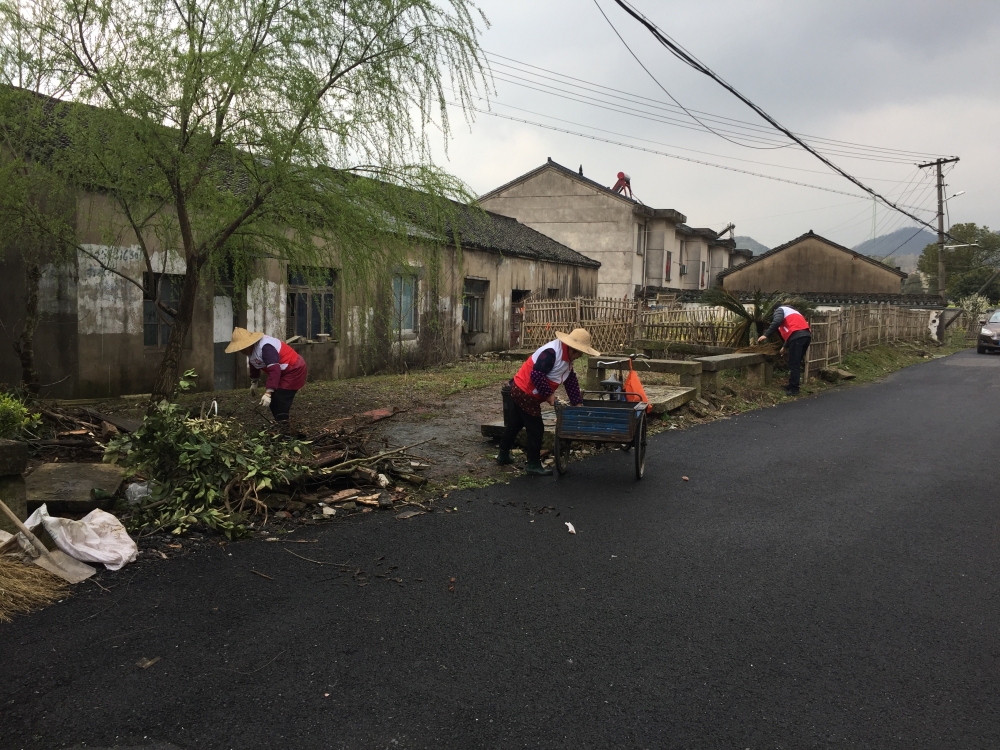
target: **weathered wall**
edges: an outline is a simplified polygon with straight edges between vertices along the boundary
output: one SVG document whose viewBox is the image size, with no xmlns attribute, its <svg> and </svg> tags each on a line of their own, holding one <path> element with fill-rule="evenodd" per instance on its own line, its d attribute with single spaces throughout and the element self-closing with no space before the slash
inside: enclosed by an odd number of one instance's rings
<svg viewBox="0 0 1000 750">
<path fill-rule="evenodd" d="M 635 283 L 641 283 L 642 257 L 636 253 L 636 236 L 640 225 L 633 213 L 633 205 L 624 199 L 600 191 L 554 169 L 547 169 L 535 176 L 483 201 L 483 208 L 513 218 L 590 258 L 601 262 L 597 295 L 611 297 L 633 297 Z"/>
<path fill-rule="evenodd" d="M 41 396 L 51 398 L 67 398 L 75 393 L 77 385 L 77 363 L 76 274 L 75 263 L 43 263 L 39 294 L 39 321 L 34 340 L 35 364 L 42 385 Z M 10 248 L 0 261 L 0 320 L 6 333 L 0 340 L 0 383 L 13 386 L 21 381 L 21 366 L 8 337 L 16 337 L 23 330 L 26 296 L 26 281 L 25 268 L 20 255 L 15 248 Z"/>
<path fill-rule="evenodd" d="M 560 298 L 583 296 L 591 297 L 599 294 L 598 269 L 552 263 L 521 258 L 502 257 L 494 253 L 467 250 L 463 253 L 461 266 L 453 277 L 451 309 L 457 308 L 455 323 L 461 331 L 464 278 L 489 281 L 487 310 L 484 323 L 487 330 L 480 334 L 460 336 L 462 345 L 457 354 L 473 354 L 509 348 L 512 310 L 512 290 L 535 293 L 544 299 L 552 290 L 559 290 L 555 294 Z"/>
<path fill-rule="evenodd" d="M 878 266 L 830 245 L 817 238 L 807 238 L 769 257 L 740 268 L 723 277 L 723 288 L 739 291 L 753 291 L 759 288 L 764 292 L 783 291 L 794 293 L 814 292 L 837 293 L 870 293 L 899 294 L 901 290 L 901 278 L 890 270 Z"/>
<path fill-rule="evenodd" d="M 103 196 L 90 194 L 81 197 L 77 217 L 81 246 L 117 272 L 108 271 L 85 253 L 78 252 L 76 261 L 78 282 L 76 287 L 78 382 L 75 396 L 81 398 L 100 397 L 149 392 L 164 352 L 163 347 L 144 347 L 142 321 L 143 295 L 141 287 L 145 265 L 135 235 L 125 227 L 111 202 Z M 194 369 L 199 374 L 196 389 L 211 390 L 213 386 L 213 311 L 212 284 L 207 283 L 196 300 L 191 329 L 181 357 L 181 370 Z M 154 271 L 158 273 L 184 274 L 184 260 L 152 239 L 150 246 Z"/>
</svg>

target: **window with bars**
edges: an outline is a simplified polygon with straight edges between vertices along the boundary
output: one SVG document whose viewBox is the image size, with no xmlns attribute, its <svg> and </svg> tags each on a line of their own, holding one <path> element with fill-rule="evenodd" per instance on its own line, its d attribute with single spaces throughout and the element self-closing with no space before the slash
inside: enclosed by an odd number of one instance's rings
<svg viewBox="0 0 1000 750">
<path fill-rule="evenodd" d="M 707 266 L 706 261 L 701 261 L 701 277 L 700 286 L 705 289 L 707 282 Z"/>
<path fill-rule="evenodd" d="M 463 294 L 463 324 L 464 332 L 469 333 L 482 332 L 486 330 L 486 303 L 489 285 L 489 281 L 476 279 L 465 279 Z"/>
<path fill-rule="evenodd" d="M 336 277 L 334 269 L 315 269 L 307 274 L 289 269 L 287 281 L 286 318 L 286 339 L 297 335 L 307 339 L 315 339 L 321 334 L 327 334 L 335 338 L 335 293 L 334 288 Z"/>
<path fill-rule="evenodd" d="M 667 251 L 666 254 L 665 271 L 665 275 L 664 277 L 666 281 L 671 281 L 672 265 L 672 257 L 673 253 L 671 251 Z"/>
<path fill-rule="evenodd" d="M 418 281 L 416 275 L 396 274 L 393 278 L 394 316 L 394 331 L 399 334 L 412 334 L 416 333 L 418 292 Z"/>
<path fill-rule="evenodd" d="M 180 275 L 143 272 L 144 297 L 143 302 L 143 343 L 145 347 L 163 347 L 167 345 L 173 324 L 173 317 L 156 304 L 157 295 L 162 304 L 174 310 L 179 304 L 184 275 Z"/>
</svg>

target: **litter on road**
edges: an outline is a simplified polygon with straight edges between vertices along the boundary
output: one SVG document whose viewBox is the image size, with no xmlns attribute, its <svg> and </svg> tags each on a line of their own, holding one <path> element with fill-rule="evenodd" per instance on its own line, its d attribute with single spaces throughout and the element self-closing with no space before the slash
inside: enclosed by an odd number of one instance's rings
<svg viewBox="0 0 1000 750">
<path fill-rule="evenodd" d="M 576 532 L 575 528 L 572 523 L 568 522 L 564 522 L 570 534 L 576 534 Z"/>
</svg>

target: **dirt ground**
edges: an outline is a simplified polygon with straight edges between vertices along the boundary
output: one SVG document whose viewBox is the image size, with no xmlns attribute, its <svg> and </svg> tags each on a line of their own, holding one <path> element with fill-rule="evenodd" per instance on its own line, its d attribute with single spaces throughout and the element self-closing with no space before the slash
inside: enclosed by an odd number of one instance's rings
<svg viewBox="0 0 1000 750">
<path fill-rule="evenodd" d="M 519 363 L 492 356 L 462 360 L 442 366 L 396 375 L 383 375 L 309 383 L 296 397 L 292 411 L 293 424 L 307 434 L 314 433 L 336 420 L 382 409 L 394 413 L 380 422 L 381 440 L 393 447 L 423 443 L 416 450 L 431 466 L 423 473 L 429 481 L 422 494 L 438 494 L 454 489 L 484 486 L 520 473 L 520 466 L 498 467 L 494 462 L 496 442 L 481 436 L 481 424 L 503 419 L 499 386 L 513 375 Z M 718 394 L 706 394 L 703 403 L 692 403 L 650 424 L 650 433 L 686 427 L 754 409 L 765 408 L 788 398 L 781 390 L 785 374 L 779 370 L 771 387 L 762 387 L 733 373 L 723 374 Z M 266 426 L 271 416 L 244 390 L 215 393 L 198 392 L 181 395 L 179 400 L 196 413 L 217 403 L 219 415 Z M 909 345 L 878 348 L 847 357 L 846 364 L 858 374 L 857 382 L 874 379 L 931 355 Z M 129 397 L 99 402 L 89 407 L 107 414 L 140 419 L 145 408 L 146 397 Z M 645 384 L 677 384 L 676 376 L 640 372 Z M 802 389 L 805 396 L 841 385 L 815 379 Z M 581 357 L 576 368 L 581 381 L 585 378 L 587 360 Z M 77 455 L 68 460 L 100 460 L 100 455 Z M 36 460 L 53 460 L 39 455 Z"/>
</svg>

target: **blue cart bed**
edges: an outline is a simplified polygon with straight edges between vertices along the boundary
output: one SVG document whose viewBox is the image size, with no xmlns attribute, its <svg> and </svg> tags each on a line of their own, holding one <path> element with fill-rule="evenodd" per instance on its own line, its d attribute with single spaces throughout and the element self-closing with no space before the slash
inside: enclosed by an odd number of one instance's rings
<svg viewBox="0 0 1000 750">
<path fill-rule="evenodd" d="M 553 452 L 557 471 L 560 475 L 565 473 L 568 463 L 569 449 L 572 441 L 621 444 L 624 450 L 635 449 L 636 479 L 641 479 L 644 472 L 646 441 L 646 418 L 647 404 L 643 402 L 601 399 L 597 398 L 585 398 L 581 406 L 572 406 L 561 403 L 556 403 L 556 426 Z"/>
</svg>

